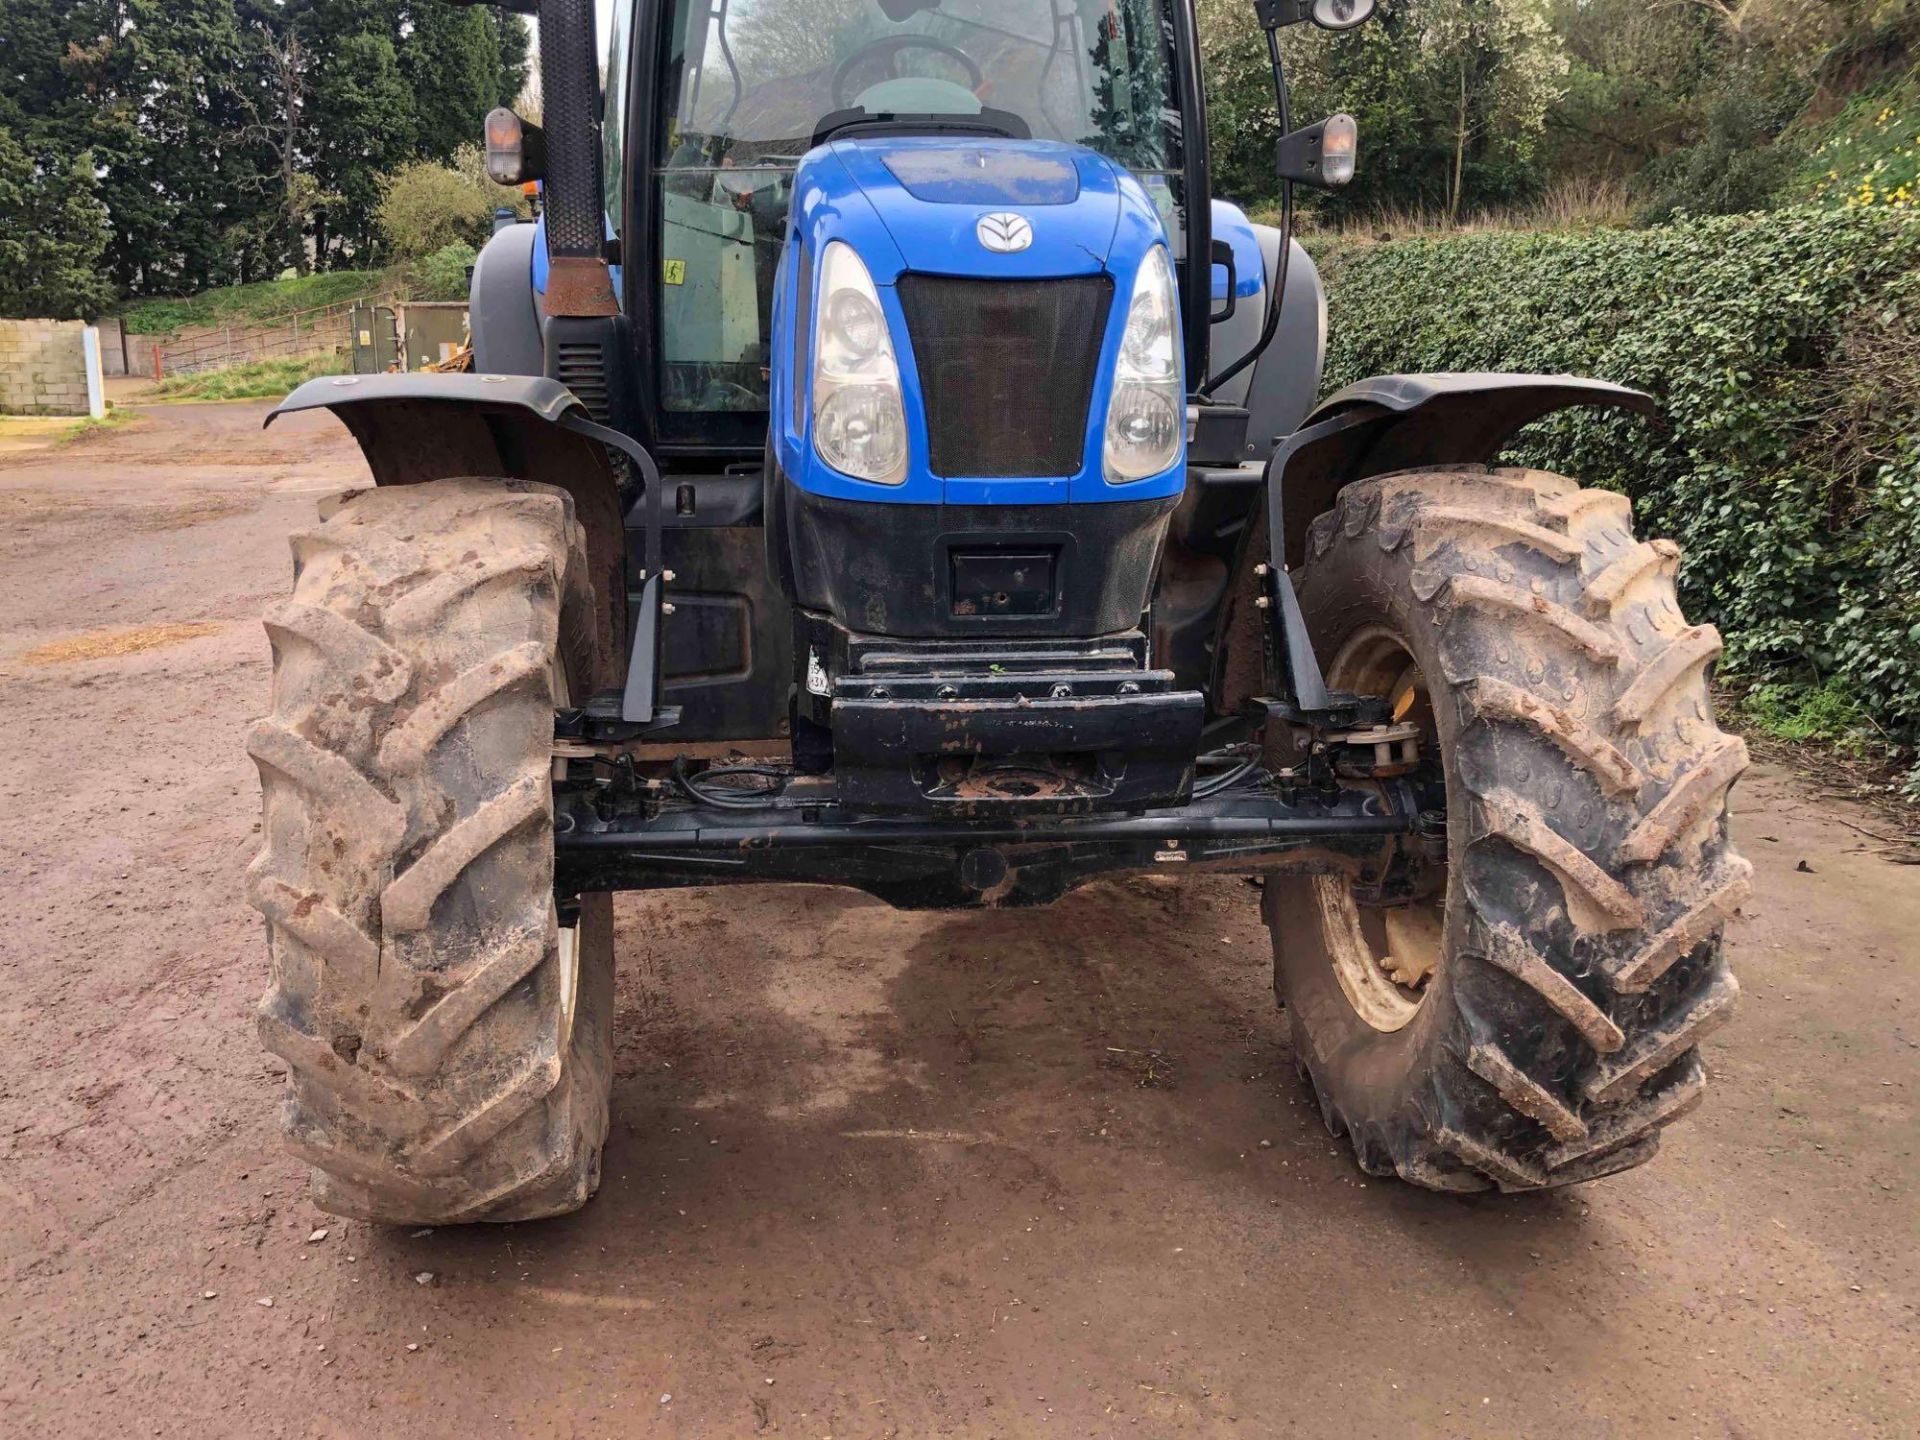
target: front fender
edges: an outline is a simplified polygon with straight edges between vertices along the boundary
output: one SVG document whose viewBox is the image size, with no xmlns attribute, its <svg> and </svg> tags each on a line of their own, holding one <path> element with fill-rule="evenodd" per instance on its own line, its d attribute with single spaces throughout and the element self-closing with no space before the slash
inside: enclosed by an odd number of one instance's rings
<svg viewBox="0 0 1920 1440">
<path fill-rule="evenodd" d="M 1320 405 L 1270 459 L 1267 474 L 1270 534 L 1275 537 L 1276 557 L 1292 568 L 1304 559 L 1307 530 L 1314 518 L 1329 509 L 1344 486 L 1381 474 L 1438 465 L 1491 463 L 1519 430 L 1550 413 L 1573 408 L 1610 407 L 1657 415 L 1657 402 L 1643 391 L 1602 381 L 1563 375 L 1461 373 L 1396 375 L 1370 378 L 1342 390 Z"/>
<path fill-rule="evenodd" d="M 268 426 L 280 415 L 323 408 L 332 411 L 356 438 L 377 485 L 404 485 L 462 476 L 502 477 L 546 484 L 569 493 L 586 537 L 588 560 L 600 601 L 602 641 L 619 660 L 628 654 L 624 515 L 634 496 L 622 493 L 622 473 L 630 474 L 629 488 L 642 490 L 656 523 L 649 527 L 647 565 L 649 582 L 659 572 L 658 537 L 659 478 L 652 456 L 629 437 L 593 422 L 577 398 L 557 380 L 535 376 L 455 374 L 392 374 L 322 377 L 304 383 L 265 418 Z M 611 456 L 617 450 L 631 466 L 617 467 Z"/>
</svg>

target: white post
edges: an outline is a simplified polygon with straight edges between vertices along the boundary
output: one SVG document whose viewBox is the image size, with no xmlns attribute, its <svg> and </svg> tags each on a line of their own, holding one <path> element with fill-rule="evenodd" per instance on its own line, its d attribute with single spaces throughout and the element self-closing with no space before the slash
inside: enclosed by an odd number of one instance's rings
<svg viewBox="0 0 1920 1440">
<path fill-rule="evenodd" d="M 83 331 L 83 347 L 89 415 L 94 420 L 105 419 L 106 409 L 99 328 L 89 325 Z"/>
</svg>

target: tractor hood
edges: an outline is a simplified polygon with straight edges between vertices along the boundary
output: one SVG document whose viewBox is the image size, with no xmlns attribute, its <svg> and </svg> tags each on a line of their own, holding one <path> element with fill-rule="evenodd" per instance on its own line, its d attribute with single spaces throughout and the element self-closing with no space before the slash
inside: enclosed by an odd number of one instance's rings
<svg viewBox="0 0 1920 1440">
<path fill-rule="evenodd" d="M 1147 500 L 1175 495 L 1184 485 L 1183 463 L 1138 481 L 1106 479 L 1102 442 L 1131 295 L 1150 256 L 1167 245 L 1166 227 L 1141 184 L 1127 170 L 1092 150 L 1065 143 L 953 134 L 845 137 L 809 150 L 794 173 L 793 232 L 776 285 L 770 372 L 774 450 L 789 475 L 809 493 L 887 504 L 1031 504 Z M 882 484 L 834 472 L 811 445 L 811 337 L 820 265 L 834 244 L 850 247 L 871 279 L 899 364 L 909 458 L 904 481 Z"/>
<path fill-rule="evenodd" d="M 856 246 L 879 284 L 890 284 L 900 270 L 987 278 L 1044 278 L 1109 272 L 1126 282 L 1150 245 L 1165 242 L 1164 228 L 1144 190 L 1126 171 L 1092 150 L 1059 142 L 1007 140 L 983 137 L 917 136 L 841 139 L 815 149 L 802 160 L 795 178 L 796 219 L 803 242 L 812 248 L 836 237 Z"/>
<path fill-rule="evenodd" d="M 1012 278 L 1085 274 L 1102 270 L 1113 250 L 1121 212 L 1120 175 L 1107 159 L 1087 149 L 1055 142 L 918 137 L 838 141 L 829 148 L 898 248 L 906 268 L 946 274 Z M 984 217 L 1012 215 L 1025 225 L 995 219 L 982 229 Z"/>
</svg>

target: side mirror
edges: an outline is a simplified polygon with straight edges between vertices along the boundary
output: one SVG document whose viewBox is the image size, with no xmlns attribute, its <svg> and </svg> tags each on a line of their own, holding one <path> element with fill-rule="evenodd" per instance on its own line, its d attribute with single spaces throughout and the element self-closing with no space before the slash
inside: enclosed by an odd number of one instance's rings
<svg viewBox="0 0 1920 1440">
<path fill-rule="evenodd" d="M 1325 188 L 1340 188 L 1352 181 L 1357 165 L 1357 123 L 1351 115 L 1338 114 L 1328 119 L 1282 137 L 1276 144 L 1276 164 L 1280 180 Z"/>
<path fill-rule="evenodd" d="M 1266 29 L 1275 30 L 1310 20 L 1318 27 L 1331 31 L 1347 31 L 1362 25 L 1376 13 L 1379 0 L 1254 0 L 1259 23 Z"/>
<path fill-rule="evenodd" d="M 512 186 L 543 179 L 546 159 L 544 132 L 539 126 L 523 121 L 511 108 L 499 107 L 489 112 L 484 123 L 485 163 L 488 176 L 499 185 Z"/>
<path fill-rule="evenodd" d="M 1309 17 L 1316 26 L 1331 31 L 1343 31 L 1356 28 L 1372 17 L 1377 8 L 1378 0 L 1313 0 Z"/>
</svg>

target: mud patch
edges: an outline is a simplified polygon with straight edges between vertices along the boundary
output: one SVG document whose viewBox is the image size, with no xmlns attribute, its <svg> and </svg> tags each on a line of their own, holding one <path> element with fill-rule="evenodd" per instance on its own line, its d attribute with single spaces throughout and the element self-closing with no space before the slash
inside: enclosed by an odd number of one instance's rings
<svg viewBox="0 0 1920 1440">
<path fill-rule="evenodd" d="M 72 511 L 92 512 L 100 508 L 96 497 L 85 494 L 70 494 L 45 491 L 10 491 L 0 494 L 0 516 L 12 521 L 47 514 Z"/>
<path fill-rule="evenodd" d="M 80 661 L 120 657 L 181 643 L 215 633 L 222 628 L 218 623 L 192 622 L 95 631 L 39 646 L 22 654 L 21 663 L 40 666 Z"/>
<path fill-rule="evenodd" d="M 261 503 L 255 497 L 215 492 L 199 494 L 161 504 L 127 504 L 101 499 L 97 493 L 74 494 L 42 491 L 0 492 L 0 517 L 13 527 L 96 520 L 117 531 L 145 534 L 166 532 L 253 513 Z"/>
<path fill-rule="evenodd" d="M 257 508 L 257 502 L 232 495 L 211 495 L 176 504 L 152 507 L 128 507 L 125 529 L 147 533 L 175 530 L 247 514 Z"/>
</svg>

